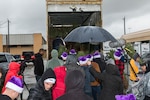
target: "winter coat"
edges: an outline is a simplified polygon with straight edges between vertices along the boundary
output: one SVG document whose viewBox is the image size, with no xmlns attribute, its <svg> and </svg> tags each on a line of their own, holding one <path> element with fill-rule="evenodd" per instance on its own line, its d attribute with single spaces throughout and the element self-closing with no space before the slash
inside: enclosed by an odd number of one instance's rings
<svg viewBox="0 0 150 100">
<path fill-rule="evenodd" d="M 78 60 L 77 61 L 77 56 L 75 55 L 72 54 L 68 55 L 66 60 L 66 64 L 63 65 L 67 68 L 67 72 L 74 70 L 80 70 L 85 76 L 85 73 L 83 69 L 78 65 L 80 64 L 77 64 Z"/>
<path fill-rule="evenodd" d="M 85 73 L 83 69 L 78 65 L 76 64 L 78 63 L 69 63 L 64 65 L 67 69 L 67 73 L 74 70 L 78 70 L 82 72 L 82 73 L 85 77 Z"/>
<path fill-rule="evenodd" d="M 101 91 L 100 98 L 99 100 L 115 100 L 115 95 L 118 95 L 123 93 L 123 85 L 122 80 L 119 73 L 118 67 L 114 65 L 110 64 L 109 63 L 106 67 L 106 71 L 102 73 L 97 72 L 93 67 L 90 68 L 90 72 L 94 75 L 95 78 L 97 78 L 102 81 L 103 85 L 103 87 Z"/>
<path fill-rule="evenodd" d="M 85 78 L 82 72 L 78 70 L 71 70 L 73 71 L 68 72 L 65 80 L 66 88 L 66 93 L 62 96 L 56 99 L 57 100 L 92 100 L 92 98 L 84 93 L 84 86 Z"/>
<path fill-rule="evenodd" d="M 34 70 L 34 74 L 39 76 L 43 76 L 42 75 L 44 71 L 44 67 L 42 55 L 40 53 L 36 53 L 38 54 L 35 54 L 35 58 L 33 62 L 34 64 L 34 68 L 35 66 Z"/>
<path fill-rule="evenodd" d="M 36 85 L 29 90 L 29 95 L 27 100 L 52 100 L 51 91 L 52 90 L 46 91 L 44 85 L 44 80 L 48 79 L 49 78 L 55 78 L 56 80 L 56 77 L 54 71 L 50 68 L 46 70 L 39 81 L 38 81 Z"/>
<path fill-rule="evenodd" d="M 65 93 L 66 88 L 65 83 L 66 71 L 66 67 L 62 66 L 57 66 L 59 67 L 55 67 L 54 70 L 56 77 L 56 83 L 54 87 L 53 86 L 52 95 L 53 100 L 57 100 L 55 99 L 61 96 Z"/>
<path fill-rule="evenodd" d="M 87 66 L 81 66 L 82 70 L 83 69 L 85 73 L 85 79 L 84 92 L 89 95 L 91 96 L 92 95 L 92 91 L 91 84 L 90 83 L 96 80 L 94 78 L 89 71 L 89 67 Z"/>
<path fill-rule="evenodd" d="M 124 68 L 124 62 L 123 62 L 120 60 L 115 60 L 115 63 L 119 70 L 122 80 L 123 80 Z"/>
<path fill-rule="evenodd" d="M 102 73 L 105 69 L 106 65 L 106 64 L 104 60 L 100 58 L 96 58 L 92 60 L 94 61 L 92 62 L 96 62 L 99 66 Z"/>
<path fill-rule="evenodd" d="M 12 100 L 9 96 L 0 94 L 0 100 Z"/>
<path fill-rule="evenodd" d="M 136 61 L 133 59 L 130 60 L 130 64 L 131 66 L 130 66 L 130 77 L 129 78 L 130 78 L 130 80 L 135 81 L 136 80 L 136 76 L 139 73 L 139 69 L 138 66 L 136 65 Z M 133 72 L 133 70 L 135 71 Z M 132 68 L 131 68 L 132 67 Z M 134 73 L 135 72 L 135 73 Z M 136 74 L 136 75 L 135 74 Z"/>
<path fill-rule="evenodd" d="M 7 88 L 5 87 L 6 83 L 10 80 L 12 76 L 14 76 L 18 77 L 22 79 L 22 77 L 23 76 L 19 75 L 18 74 L 20 70 L 20 64 L 16 62 L 11 62 L 9 65 L 9 69 L 6 75 L 4 85 L 2 90 L 2 94 L 5 90 Z"/>
<path fill-rule="evenodd" d="M 49 60 L 48 61 L 46 65 L 46 69 L 51 68 L 53 69 L 58 66 L 62 66 L 64 62 L 58 58 L 58 51 L 54 49 L 51 51 L 51 57 L 53 57 Z"/>
</svg>

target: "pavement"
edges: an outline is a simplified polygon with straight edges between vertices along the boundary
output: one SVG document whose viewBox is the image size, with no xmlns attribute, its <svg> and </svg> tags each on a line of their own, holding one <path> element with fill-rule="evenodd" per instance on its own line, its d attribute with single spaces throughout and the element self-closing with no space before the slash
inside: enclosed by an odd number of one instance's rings
<svg viewBox="0 0 150 100">
<path fill-rule="evenodd" d="M 23 100 L 27 100 L 28 94 L 29 96 L 29 90 L 28 92 L 27 87 L 29 89 L 35 85 L 36 83 L 36 81 L 34 73 L 34 67 L 31 63 L 31 65 L 28 65 L 28 68 L 27 66 L 24 72 L 24 81 L 26 85 L 26 87 L 24 84 L 23 98 Z M 18 100 L 21 100 L 20 96 L 19 98 L 18 96 Z"/>
<path fill-rule="evenodd" d="M 27 100 L 28 94 L 29 96 L 29 91 L 28 90 L 36 84 L 36 81 L 34 73 L 34 67 L 33 63 L 27 63 L 27 67 L 25 69 L 24 74 L 23 72 L 24 76 L 24 81 L 26 85 L 27 86 L 24 86 L 23 96 L 23 100 Z M 44 67 L 46 66 L 47 60 L 45 59 L 43 59 L 44 63 Z M 20 95 L 17 100 L 21 100 Z M 45 69 L 46 68 L 44 68 L 44 69 Z M 27 88 L 28 88 L 28 89 L 27 90 Z"/>
</svg>

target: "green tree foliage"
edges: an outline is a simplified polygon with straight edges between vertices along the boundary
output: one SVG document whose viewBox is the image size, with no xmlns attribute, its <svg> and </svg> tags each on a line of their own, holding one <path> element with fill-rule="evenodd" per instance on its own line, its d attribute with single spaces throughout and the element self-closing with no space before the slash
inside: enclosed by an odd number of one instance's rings
<svg viewBox="0 0 150 100">
<path fill-rule="evenodd" d="M 67 48 L 65 46 L 61 45 L 60 45 L 58 51 L 58 53 L 59 57 L 60 57 L 62 53 L 67 51 Z"/>
<path fill-rule="evenodd" d="M 106 54 L 108 54 L 108 58 L 110 58 L 114 59 L 114 54 L 115 50 L 109 50 L 111 51 Z"/>
<path fill-rule="evenodd" d="M 130 56 L 131 59 L 135 53 L 135 50 L 131 43 L 127 43 L 125 46 L 124 51 L 125 49 L 126 53 Z"/>
</svg>

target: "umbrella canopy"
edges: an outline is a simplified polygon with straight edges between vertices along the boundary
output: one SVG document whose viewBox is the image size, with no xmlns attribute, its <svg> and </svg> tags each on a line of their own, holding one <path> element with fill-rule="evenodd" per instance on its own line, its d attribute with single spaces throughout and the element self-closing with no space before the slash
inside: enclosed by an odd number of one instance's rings
<svg viewBox="0 0 150 100">
<path fill-rule="evenodd" d="M 102 28 L 97 26 L 80 26 L 82 27 L 78 27 L 73 30 L 65 37 L 64 41 L 66 42 L 70 42 L 85 43 L 87 42 L 92 43 L 96 43 L 110 41 L 116 41 L 116 40 L 109 32 Z"/>
</svg>

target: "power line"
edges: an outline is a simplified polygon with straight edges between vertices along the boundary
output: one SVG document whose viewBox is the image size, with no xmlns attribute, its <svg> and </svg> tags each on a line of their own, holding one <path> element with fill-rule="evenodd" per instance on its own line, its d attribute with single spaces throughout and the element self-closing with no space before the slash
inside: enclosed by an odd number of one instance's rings
<svg viewBox="0 0 150 100">
<path fill-rule="evenodd" d="M 0 23 L 0 25 L 6 24 L 8 22 L 6 21 L 2 23 Z"/>
</svg>

